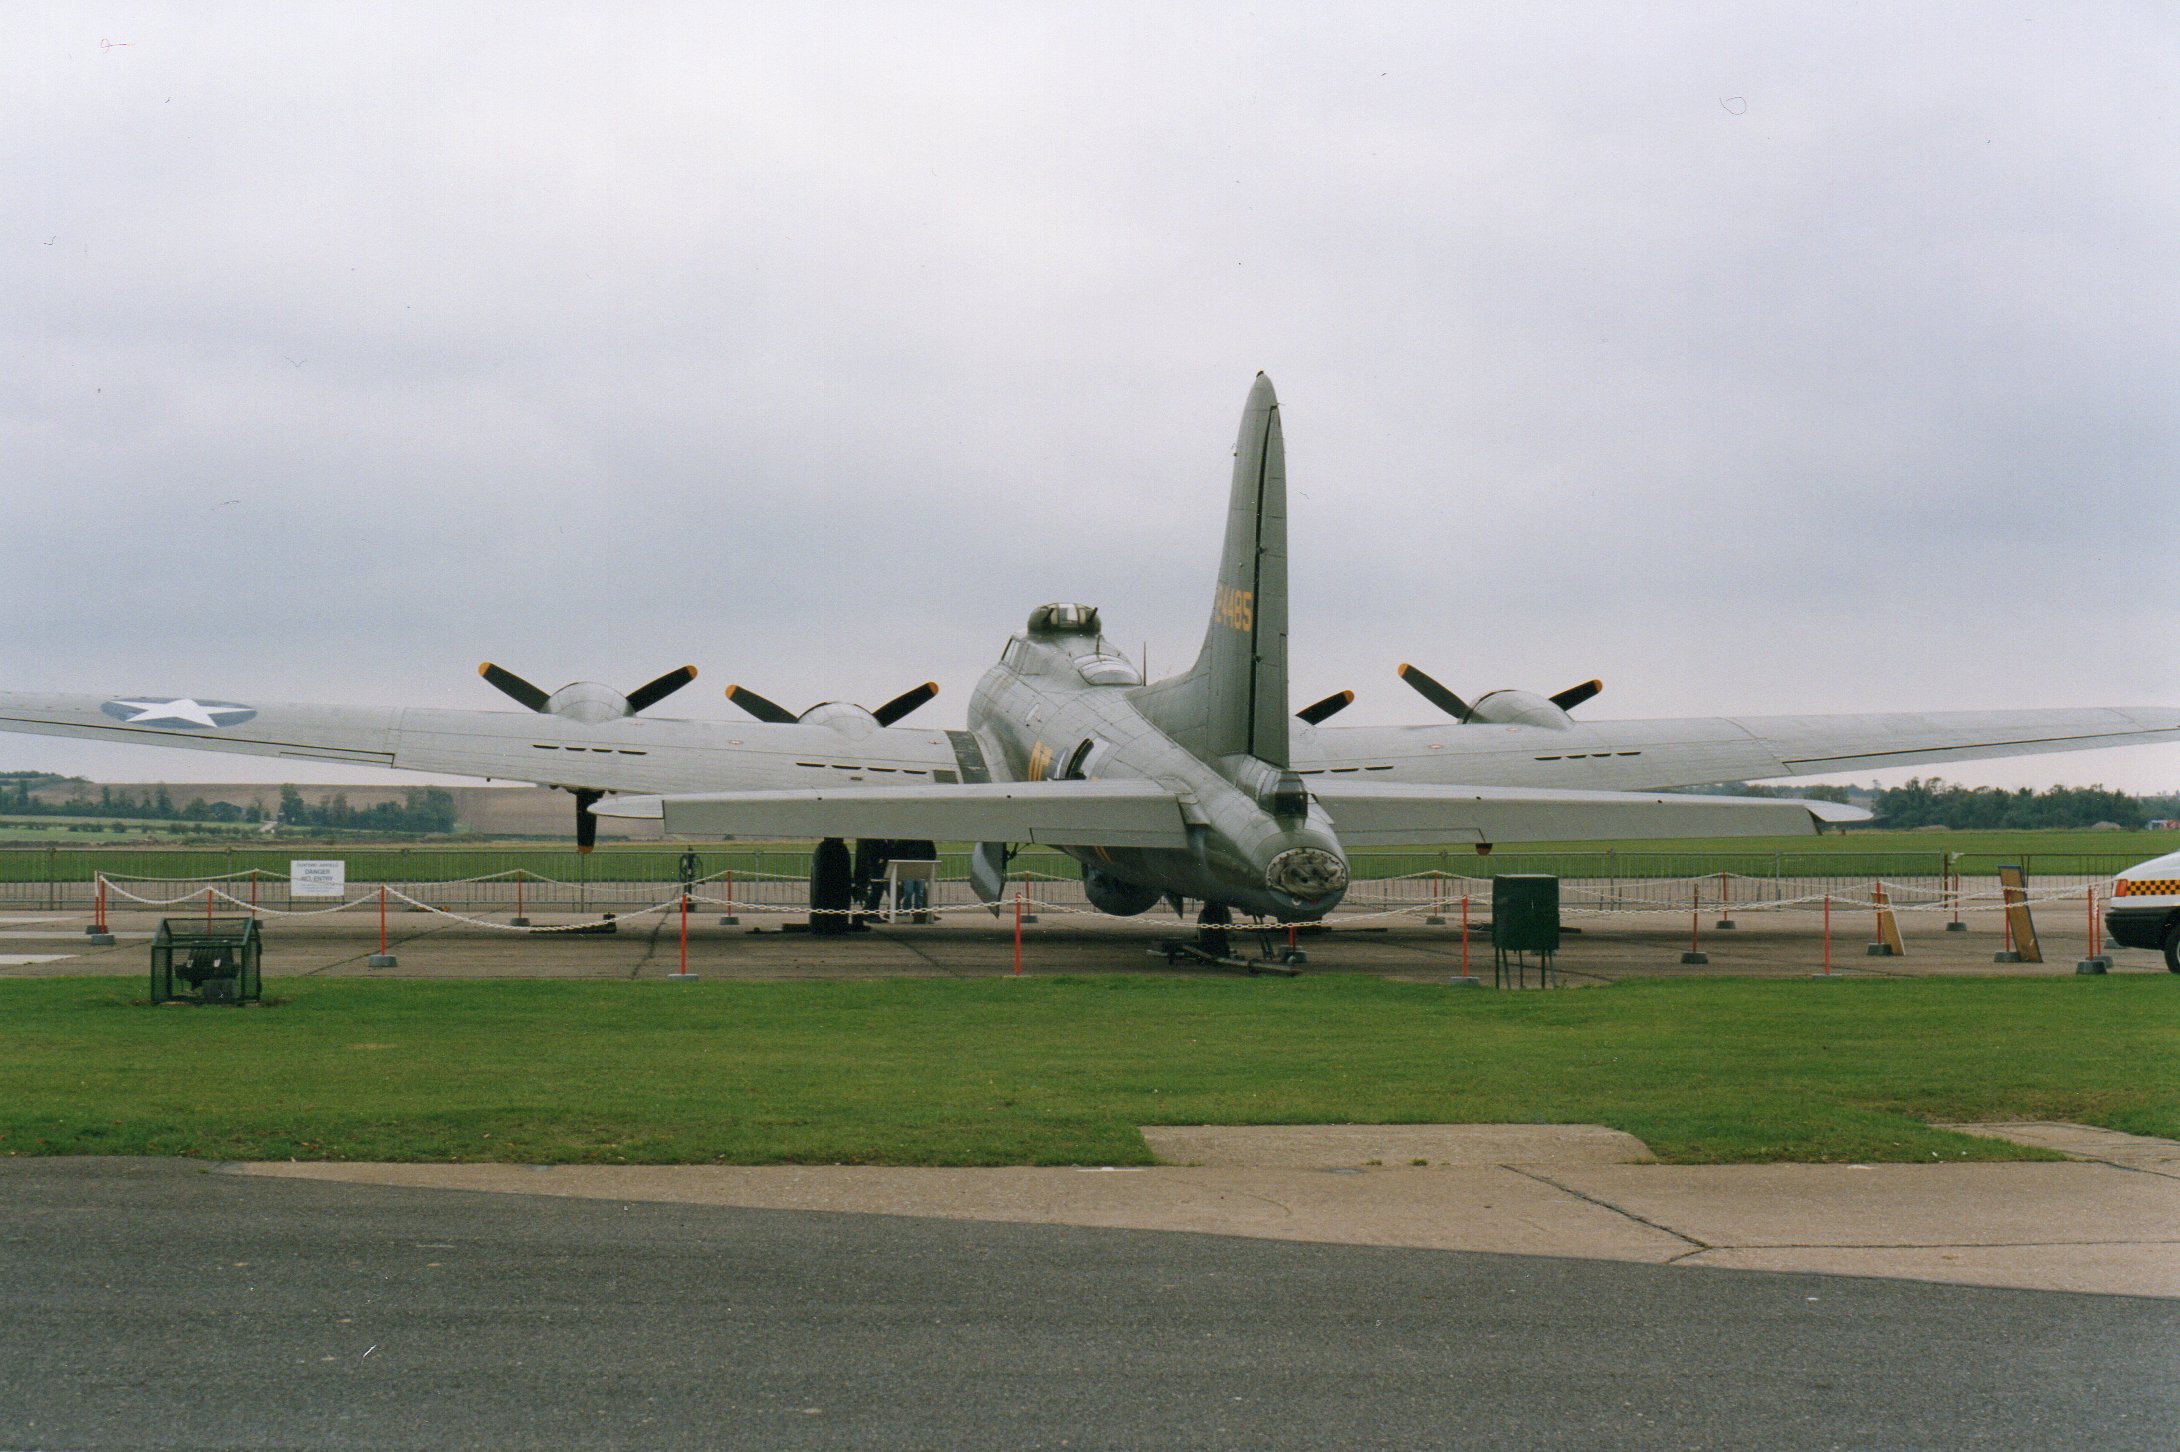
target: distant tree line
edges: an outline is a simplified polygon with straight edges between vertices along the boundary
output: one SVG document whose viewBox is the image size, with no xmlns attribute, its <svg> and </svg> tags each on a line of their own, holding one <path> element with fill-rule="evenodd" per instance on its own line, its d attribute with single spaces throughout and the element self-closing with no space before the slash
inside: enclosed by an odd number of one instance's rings
<svg viewBox="0 0 2180 1452">
<path fill-rule="evenodd" d="M 177 803 L 165 785 L 138 794 L 99 785 L 94 792 L 89 783 L 75 783 L 75 792 L 61 801 L 43 801 L 32 794 L 36 788 L 55 784 L 12 775 L 0 785 L 0 811 L 19 816 L 100 817 L 128 820 L 232 823 L 259 822 L 264 817 L 260 808 L 225 802 L 208 802 L 200 797 Z"/>
<path fill-rule="evenodd" d="M 1938 778 L 1916 779 L 1896 788 L 1728 783 L 1685 789 L 1706 794 L 1804 798 L 1867 805 L 1875 817 L 1868 827 L 1907 830 L 1942 826 L 1956 830 L 2085 829 L 2107 823 L 2138 830 L 2151 820 L 2180 820 L 2180 793 L 2136 796 L 2095 786 L 2012 790 L 1958 786 Z"/>
<path fill-rule="evenodd" d="M 1801 798 L 1845 804 L 1850 800 L 1850 787 L 1820 784 L 1800 785 L 1775 785 L 1732 782 L 1670 790 L 1705 795 L 1750 796 L 1777 798 Z"/>
<path fill-rule="evenodd" d="M 1905 829 L 1936 825 L 1961 830 L 2090 828 L 2105 822 L 2137 830 L 2150 820 L 2180 817 L 2180 794 L 2140 797 L 2099 787 L 2053 787 L 2040 791 L 1958 786 L 1936 778 L 1916 780 L 1877 792 L 1874 805 L 1875 827 Z"/>
<path fill-rule="evenodd" d="M 257 824 L 266 820 L 262 808 L 195 797 L 177 803 L 168 787 L 162 785 L 136 793 L 68 778 L 58 778 L 42 773 L 0 773 L 0 813 L 20 816 L 112 818 L 121 820 L 188 823 Z M 456 825 L 456 803 L 450 792 L 439 787 L 407 789 L 400 801 L 385 801 L 366 807 L 351 806 L 344 793 L 335 793 L 321 803 L 308 803 L 294 785 L 282 786 L 277 820 L 285 827 L 424 835 L 451 833 Z M 40 800 L 33 792 L 57 785 L 73 786 L 71 795 L 60 801 Z"/>
<path fill-rule="evenodd" d="M 361 808 L 351 806 L 344 793 L 335 793 L 316 805 L 306 803 L 295 786 L 282 787 L 278 819 L 284 827 L 306 826 L 324 829 L 419 834 L 443 834 L 455 831 L 457 806 L 451 792 L 439 787 L 407 789 L 401 802 L 385 801 Z"/>
</svg>

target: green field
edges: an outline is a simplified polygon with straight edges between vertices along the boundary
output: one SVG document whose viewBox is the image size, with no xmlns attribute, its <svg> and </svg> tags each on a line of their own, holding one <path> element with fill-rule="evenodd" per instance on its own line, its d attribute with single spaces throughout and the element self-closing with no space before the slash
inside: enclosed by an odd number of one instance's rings
<svg viewBox="0 0 2180 1452">
<path fill-rule="evenodd" d="M 1661 980 L 1579 991 L 1489 994 L 1341 976 L 1282 981 L 1143 978 L 725 984 L 277 980 L 261 1008 L 146 1008 L 134 979 L 0 980 L 0 1152 L 553 1162 L 844 1162 L 898 1164 L 1128 1164 L 1148 1161 L 1135 1127 L 1144 1123 L 1599 1122 L 1632 1132 L 1677 1163 L 2036 1157 L 2019 1147 L 1935 1131 L 1924 1120 L 2052 1116 L 2163 1136 L 2180 1134 L 2180 980 L 2160 974 L 2093 979 L 1777 981 Z"/>
<path fill-rule="evenodd" d="M 2101 875 L 2180 847 L 2180 833 L 2060 831 L 1948 833 L 1860 831 L 1811 837 L 1521 845 L 1480 857 L 1472 848 L 1364 850 L 1352 854 L 1357 876 L 1369 878 L 1435 871 L 1474 876 L 1503 872 L 1547 872 L 1569 877 L 1679 877 L 1728 871 L 1749 876 L 1935 876 L 1952 853 L 1964 874 L 1987 875 L 1998 862 L 2027 864 L 2033 874 Z M 90 882 L 94 876 L 197 877 L 256 871 L 285 880 L 291 857 L 336 856 L 345 859 L 350 882 L 440 882 L 515 871 L 560 881 L 675 881 L 684 844 L 612 844 L 583 859 L 568 844 L 390 845 L 282 843 L 195 848 L 93 846 L 61 836 L 46 844 L 0 848 L 0 882 Z M 802 876 L 807 870 L 808 844 L 694 843 L 706 874 Z M 1059 853 L 1032 849 L 1018 856 L 1016 868 L 1071 879 L 1079 869 Z M 941 844 L 949 875 L 961 875 L 966 844 Z"/>
</svg>

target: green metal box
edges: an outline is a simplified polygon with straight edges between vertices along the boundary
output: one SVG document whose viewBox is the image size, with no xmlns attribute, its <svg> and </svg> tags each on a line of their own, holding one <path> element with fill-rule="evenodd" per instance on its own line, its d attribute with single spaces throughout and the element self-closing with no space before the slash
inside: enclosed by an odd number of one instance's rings
<svg viewBox="0 0 2180 1452">
<path fill-rule="evenodd" d="M 181 999 L 204 1003 L 248 1003 L 262 1000 L 260 923 L 250 916 L 204 919 L 162 919 L 154 935 L 151 952 L 150 1001 L 155 1004 Z"/>
<path fill-rule="evenodd" d="M 1493 878 L 1492 937 L 1496 952 L 1555 954 L 1560 946 L 1560 880 L 1556 876 L 1533 874 L 1505 874 Z"/>
</svg>

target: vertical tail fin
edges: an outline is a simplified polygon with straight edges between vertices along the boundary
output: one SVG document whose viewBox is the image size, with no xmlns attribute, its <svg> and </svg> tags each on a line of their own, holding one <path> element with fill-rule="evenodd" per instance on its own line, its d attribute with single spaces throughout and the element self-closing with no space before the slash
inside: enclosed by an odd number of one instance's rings
<svg viewBox="0 0 2180 1452">
<path fill-rule="evenodd" d="M 1271 381 L 1260 372 L 1248 397 L 1237 441 L 1225 538 L 1209 626 L 1197 661 L 1185 676 L 1147 688 L 1141 702 L 1147 714 L 1180 743 L 1205 756 L 1249 755 L 1281 768 L 1289 765 L 1287 543 L 1285 460 L 1277 399 Z"/>
</svg>

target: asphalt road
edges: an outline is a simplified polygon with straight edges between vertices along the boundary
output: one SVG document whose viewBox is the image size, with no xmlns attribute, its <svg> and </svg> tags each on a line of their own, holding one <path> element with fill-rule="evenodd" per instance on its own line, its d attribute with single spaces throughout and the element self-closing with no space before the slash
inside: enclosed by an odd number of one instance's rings
<svg viewBox="0 0 2180 1452">
<path fill-rule="evenodd" d="M 424 1191 L 238 1177 L 172 1161 L 0 1160 L 0 1448 L 223 1447 L 1676 1447 L 2173 1447 L 2180 1434 L 2180 1302 L 1476 1254 L 1285 1243 L 1206 1236 Z"/>
</svg>

